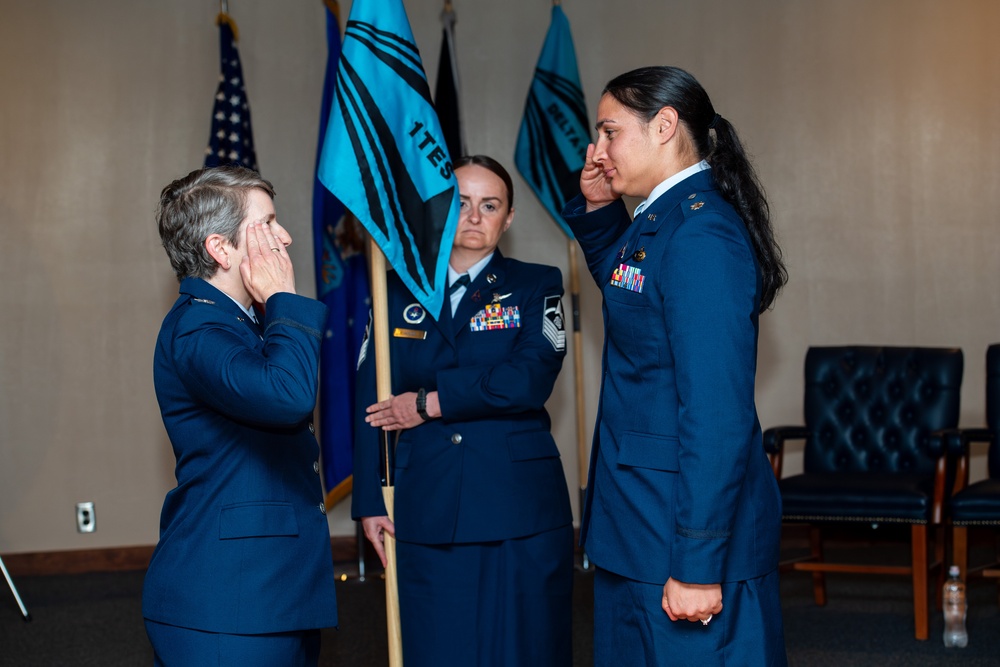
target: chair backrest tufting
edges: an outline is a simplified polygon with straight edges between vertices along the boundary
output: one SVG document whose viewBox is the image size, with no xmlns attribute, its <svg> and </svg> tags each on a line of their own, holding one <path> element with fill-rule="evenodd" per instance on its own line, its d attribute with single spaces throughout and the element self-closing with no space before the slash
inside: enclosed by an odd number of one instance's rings
<svg viewBox="0 0 1000 667">
<path fill-rule="evenodd" d="M 1000 343 L 988 346 L 986 364 L 986 410 L 987 426 L 994 434 L 995 441 L 990 446 L 988 457 L 988 465 L 989 477 L 993 479 L 1000 479 L 1000 442 L 996 441 L 1000 439 Z"/>
<path fill-rule="evenodd" d="M 958 427 L 963 360 L 962 350 L 955 348 L 849 346 L 845 347 L 813 347 L 808 350 L 805 365 L 805 423 L 811 434 L 806 443 L 803 466 L 806 473 L 833 472 L 872 472 L 933 474 L 937 456 L 929 444 L 928 433 L 937 429 Z"/>
</svg>

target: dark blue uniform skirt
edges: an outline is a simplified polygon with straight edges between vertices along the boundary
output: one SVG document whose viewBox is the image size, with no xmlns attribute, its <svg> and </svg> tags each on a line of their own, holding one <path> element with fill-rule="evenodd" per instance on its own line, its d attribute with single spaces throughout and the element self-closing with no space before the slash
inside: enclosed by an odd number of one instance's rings
<svg viewBox="0 0 1000 667">
<path fill-rule="evenodd" d="M 594 663 L 596 667 L 653 667 L 669 664 L 709 667 L 738 666 L 785 667 L 787 663 L 782 622 L 777 570 L 759 578 L 722 584 L 723 610 L 706 625 L 686 620 L 671 621 L 661 606 L 663 585 L 637 582 L 597 568 L 595 576 L 594 609 Z"/>
<path fill-rule="evenodd" d="M 526 537 L 487 543 L 432 545 L 397 542 L 400 617 L 404 663 L 408 667 L 456 665 L 485 667 L 542 665 L 549 667 L 572 665 L 571 619 L 573 570 L 573 534 L 571 525 Z"/>
<path fill-rule="evenodd" d="M 320 630 L 315 630 L 257 635 L 235 635 L 207 632 L 158 623 L 145 619 L 146 632 L 154 649 L 154 667 L 279 667 L 317 667 L 320 650 Z"/>
</svg>

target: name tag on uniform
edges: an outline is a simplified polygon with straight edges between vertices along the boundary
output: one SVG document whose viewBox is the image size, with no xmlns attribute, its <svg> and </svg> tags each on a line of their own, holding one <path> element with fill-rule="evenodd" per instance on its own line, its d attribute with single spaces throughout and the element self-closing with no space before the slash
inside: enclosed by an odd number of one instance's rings
<svg viewBox="0 0 1000 667">
<path fill-rule="evenodd" d="M 633 292 L 642 293 L 644 277 L 641 273 L 641 269 L 621 263 L 614 271 L 610 283 L 613 286 L 622 288 Z"/>
<path fill-rule="evenodd" d="M 427 335 L 427 331 L 399 328 L 395 328 L 393 332 L 393 337 L 422 340 L 426 339 Z"/>
</svg>

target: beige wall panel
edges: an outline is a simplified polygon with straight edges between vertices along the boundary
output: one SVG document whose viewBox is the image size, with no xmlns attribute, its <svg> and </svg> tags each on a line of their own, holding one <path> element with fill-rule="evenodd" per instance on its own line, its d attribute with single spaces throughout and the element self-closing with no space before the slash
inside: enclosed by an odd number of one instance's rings
<svg viewBox="0 0 1000 667">
<path fill-rule="evenodd" d="M 762 318 L 757 401 L 763 426 L 801 421 L 802 363 L 809 345 L 872 344 L 961 346 L 967 354 L 962 419 L 969 426 L 983 423 L 984 348 L 1000 339 L 1000 224 L 1000 122 L 1000 6 L 990 0 L 711 0 L 641 1 L 566 0 L 590 113 L 606 80 L 625 70 L 647 64 L 676 64 L 691 70 L 709 90 L 718 111 L 735 123 L 756 158 L 792 279 L 773 310 Z M 152 213 L 160 188 L 201 163 L 218 69 L 217 3 L 210 0 L 0 1 L 0 214 L 5 232 L 0 257 L 4 320 L 0 351 L 0 553 L 155 543 L 161 499 L 173 484 L 173 458 L 161 424 L 151 382 L 152 349 L 160 320 L 176 294 L 176 283 L 153 226 Z M 278 216 L 293 235 L 299 291 L 313 295 L 310 214 L 313 164 L 326 45 L 321 0 L 229 0 L 236 18 L 261 170 L 276 185 Z M 549 21 L 551 2 L 454 0 L 469 150 L 494 155 L 514 171 L 512 153 L 527 90 Z M 515 173 L 517 219 L 503 243 L 504 252 L 525 260 L 555 264 L 568 276 L 566 239 Z M 599 292 L 581 265 L 588 435 L 596 414 L 602 330 Z M 577 471 L 571 356 L 549 403 L 576 509 Z M 438 0 L 407 0 L 406 7 L 433 84 L 440 38 Z M 79 500 L 96 502 L 98 532 L 82 536 L 75 531 L 74 506 Z M 332 534 L 354 534 L 347 502 L 329 514 Z M 801 468 L 800 450 L 793 448 L 786 470 Z M 980 453 L 974 475 L 984 475 Z"/>
</svg>

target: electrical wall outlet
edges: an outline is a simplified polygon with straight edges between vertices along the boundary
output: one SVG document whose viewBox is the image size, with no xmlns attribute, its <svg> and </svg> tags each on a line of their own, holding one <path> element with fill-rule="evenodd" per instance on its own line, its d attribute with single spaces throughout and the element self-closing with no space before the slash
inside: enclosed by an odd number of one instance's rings
<svg viewBox="0 0 1000 667">
<path fill-rule="evenodd" d="M 96 531 L 96 516 L 93 502 L 81 502 L 76 504 L 77 531 L 81 533 L 90 533 Z"/>
</svg>

